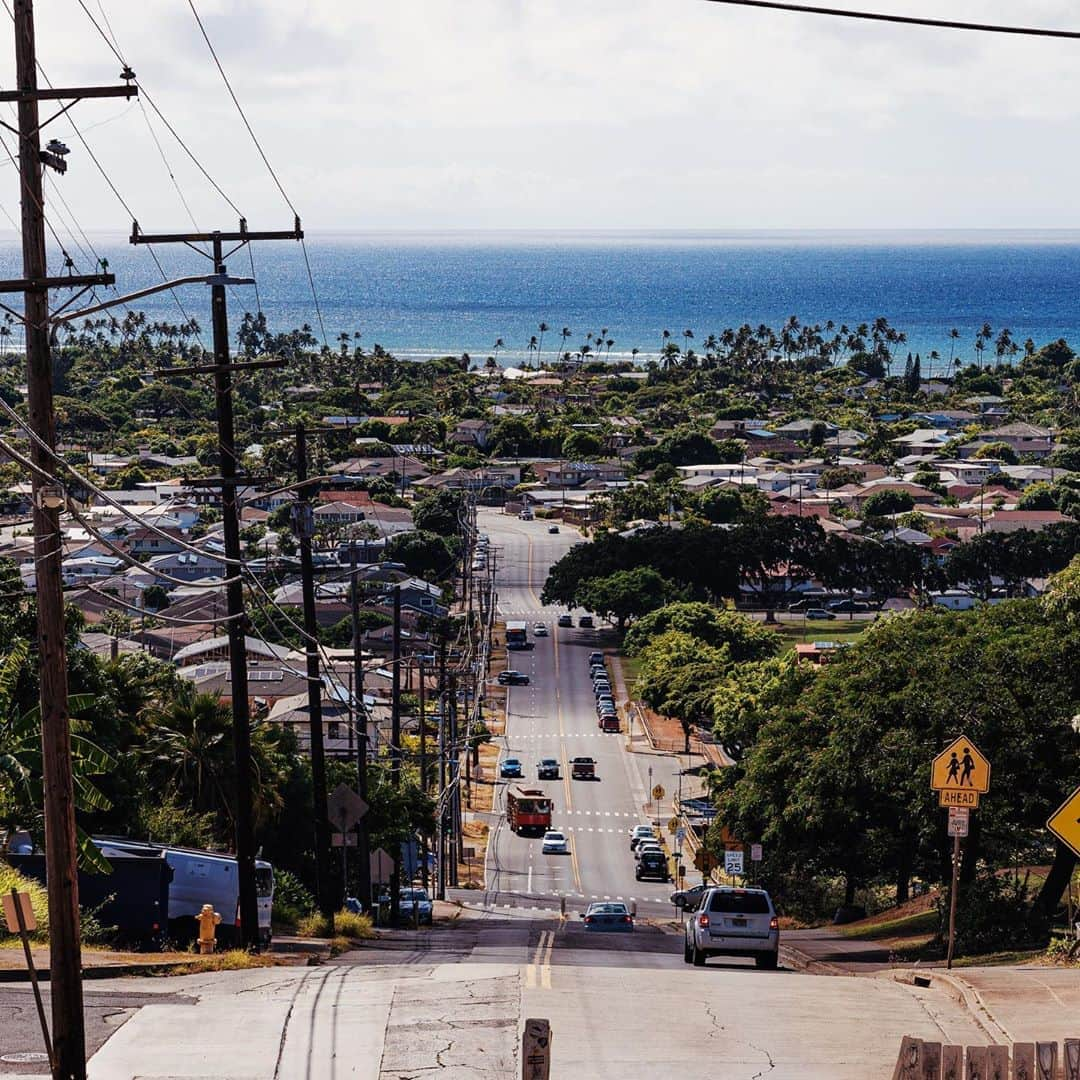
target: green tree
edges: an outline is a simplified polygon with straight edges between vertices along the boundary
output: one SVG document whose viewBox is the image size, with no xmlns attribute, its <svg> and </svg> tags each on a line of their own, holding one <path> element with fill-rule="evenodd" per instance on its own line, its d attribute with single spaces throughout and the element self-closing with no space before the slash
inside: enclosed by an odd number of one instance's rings
<svg viewBox="0 0 1080 1080">
<path fill-rule="evenodd" d="M 1009 444 L 1002 442 L 988 442 L 979 447 L 972 456 L 976 459 L 995 459 L 1011 465 L 1017 464 L 1019 460 L 1016 451 Z"/>
<path fill-rule="evenodd" d="M 890 490 L 886 488 L 874 492 L 865 498 L 862 503 L 860 512 L 865 519 L 874 519 L 913 510 L 915 503 L 914 495 L 904 490 Z"/>
<path fill-rule="evenodd" d="M 731 662 L 742 663 L 761 660 L 774 655 L 781 649 L 781 639 L 774 630 L 739 613 L 705 603 L 682 601 L 668 604 L 642 616 L 626 634 L 624 647 L 630 655 L 641 654 L 654 639 L 670 631 L 686 634 L 714 648 L 726 647 Z"/>
<path fill-rule="evenodd" d="M 453 571 L 457 546 L 456 539 L 448 539 L 433 532 L 415 531 L 396 535 L 388 539 L 381 556 L 382 561 L 401 563 L 410 574 L 434 580 L 445 578 Z"/>
<path fill-rule="evenodd" d="M 671 591 L 671 585 L 660 574 L 648 567 L 643 566 L 630 570 L 621 570 L 607 576 L 592 578 L 585 581 L 580 591 L 580 603 L 588 610 L 610 621 L 614 621 L 620 634 L 624 632 L 627 622 L 661 606 Z"/>
<path fill-rule="evenodd" d="M 570 432 L 563 441 L 562 448 L 562 453 L 564 457 L 575 460 L 597 457 L 604 451 L 603 440 L 596 434 L 588 431 L 576 430 Z"/>
<path fill-rule="evenodd" d="M 445 537 L 457 536 L 460 532 L 464 503 L 464 495 L 460 491 L 444 490 L 421 499 L 413 505 L 413 521 L 417 530 Z"/>
</svg>

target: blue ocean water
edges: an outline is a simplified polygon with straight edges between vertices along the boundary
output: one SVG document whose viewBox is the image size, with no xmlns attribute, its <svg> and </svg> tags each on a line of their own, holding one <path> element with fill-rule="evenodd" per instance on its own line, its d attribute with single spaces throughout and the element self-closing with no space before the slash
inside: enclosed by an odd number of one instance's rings
<svg viewBox="0 0 1080 1080">
<path fill-rule="evenodd" d="M 398 355 L 416 357 L 467 352 L 482 361 L 502 338 L 501 363 L 525 360 L 529 338 L 546 322 L 544 355 L 551 359 L 563 326 L 573 331 L 566 345 L 572 350 L 607 327 L 612 359 L 639 349 L 643 360 L 658 350 L 664 328 L 681 344 L 684 329 L 692 329 L 697 347 L 708 335 L 745 322 L 779 327 L 792 313 L 803 323 L 859 324 L 883 315 L 909 338 L 906 348 L 926 356 L 932 349 L 949 356 L 951 327 L 961 332 L 957 353 L 972 359 L 975 333 L 984 323 L 1009 328 L 1017 342 L 1063 337 L 1080 344 L 1080 232 L 729 233 L 609 233 L 367 234 L 308 237 L 307 245 L 326 332 L 332 347 L 339 333 L 360 331 L 365 347 L 378 343 Z M 259 299 L 273 329 L 287 329 L 305 322 L 320 330 L 302 256 L 295 242 L 258 244 L 253 253 Z M 133 249 L 119 238 L 91 237 L 96 253 L 106 257 L 124 293 L 161 280 L 145 249 Z M 169 276 L 199 272 L 210 264 L 185 248 L 159 248 L 158 257 Z M 206 289 L 190 286 L 180 294 L 184 308 L 205 327 L 209 323 Z M 182 317 L 168 292 L 138 304 L 152 320 Z M 256 310 L 254 289 L 237 286 L 229 299 L 234 325 L 245 308 Z M 18 276 L 18 248 L 0 244 L 0 274 Z M 230 273 L 248 276 L 252 268 L 244 251 L 231 256 Z M 93 259 L 82 243 L 70 249 L 80 271 Z"/>
</svg>

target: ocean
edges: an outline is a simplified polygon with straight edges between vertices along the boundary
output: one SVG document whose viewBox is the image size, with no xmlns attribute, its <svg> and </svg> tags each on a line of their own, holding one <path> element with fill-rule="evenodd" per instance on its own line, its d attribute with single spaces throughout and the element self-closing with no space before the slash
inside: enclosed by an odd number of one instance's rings
<svg viewBox="0 0 1080 1080">
<path fill-rule="evenodd" d="M 948 359 L 951 328 L 961 331 L 955 350 L 962 359 L 974 359 L 975 334 L 983 324 L 1009 329 L 1018 344 L 1030 337 L 1038 344 L 1061 337 L 1080 344 L 1080 232 L 985 232 L 779 233 L 492 233 L 311 235 L 307 246 L 327 340 L 336 348 L 338 333 L 359 334 L 365 348 L 378 344 L 400 357 L 417 358 L 466 352 L 481 363 L 502 339 L 498 359 L 503 365 L 529 360 L 528 341 L 547 322 L 542 358 L 553 359 L 563 326 L 571 330 L 566 346 L 573 350 L 606 328 L 610 359 L 656 356 L 665 328 L 681 346 L 687 329 L 694 333 L 694 347 L 730 325 L 766 323 L 777 330 L 793 314 L 803 323 L 859 324 L 883 316 L 909 339 L 903 349 L 922 354 L 924 376 L 931 350 Z M 272 328 L 286 330 L 306 322 L 321 331 L 299 245 L 271 242 L 232 256 L 229 273 L 258 278 L 258 298 Z M 162 280 L 145 248 L 133 249 L 119 237 L 63 238 L 80 272 L 90 270 L 94 252 L 107 258 L 122 293 Z M 208 271 L 209 262 L 185 248 L 155 248 L 169 277 Z M 137 303 L 152 321 L 182 319 L 177 302 L 167 292 Z M 179 293 L 183 308 L 205 328 L 210 324 L 206 290 L 189 286 Z M 234 327 L 244 310 L 256 310 L 255 289 L 238 285 L 230 290 L 230 314 Z M 0 245 L 3 277 L 19 276 L 19 251 L 12 239 Z M 60 258 L 53 251 L 50 266 L 56 273 Z"/>
</svg>

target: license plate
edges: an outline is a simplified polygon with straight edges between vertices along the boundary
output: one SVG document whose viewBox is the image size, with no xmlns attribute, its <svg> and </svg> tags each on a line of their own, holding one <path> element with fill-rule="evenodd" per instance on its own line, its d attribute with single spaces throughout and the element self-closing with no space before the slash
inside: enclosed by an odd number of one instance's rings
<svg viewBox="0 0 1080 1080">
<path fill-rule="evenodd" d="M 747 920 L 744 918 L 733 918 L 730 923 L 735 927 L 745 927 L 747 924 Z"/>
</svg>

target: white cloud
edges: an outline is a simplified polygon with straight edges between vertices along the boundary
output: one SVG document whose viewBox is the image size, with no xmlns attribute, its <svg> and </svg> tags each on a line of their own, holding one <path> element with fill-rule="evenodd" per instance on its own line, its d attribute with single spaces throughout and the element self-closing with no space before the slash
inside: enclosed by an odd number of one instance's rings
<svg viewBox="0 0 1080 1080">
<path fill-rule="evenodd" d="M 200 0 L 200 10 L 232 82 L 286 187 L 311 229 L 422 227 L 805 227 L 1080 225 L 1069 178 L 1075 172 L 1080 43 L 948 33 L 738 9 L 688 0 L 459 0 L 308 0 Z M 249 142 L 183 0 L 102 0 L 123 52 L 167 116 L 256 227 L 278 225 L 287 212 Z M 86 100 L 75 111 L 96 152 L 147 229 L 183 224 L 186 218 L 137 107 Z M 115 77 L 117 64 L 73 0 L 38 6 L 38 46 L 42 64 L 56 83 L 104 82 Z M 54 131 L 71 142 L 70 173 L 59 182 L 86 227 L 127 229 L 123 212 L 62 120 Z M 158 124 L 167 156 L 201 224 L 227 223 L 233 216 Z M 950 16 L 988 21 L 1015 18 L 1017 5 L 999 0 L 950 0 Z M 1060 0 L 1034 0 L 1023 5 L 1028 23 L 1066 26 L 1079 17 Z M 942 15 L 941 5 L 911 0 L 879 0 L 897 12 Z M 12 211 L 18 195 L 13 176 L 0 174 L 0 201 Z M 0 76 L 11 86 L 10 46 Z"/>
</svg>

